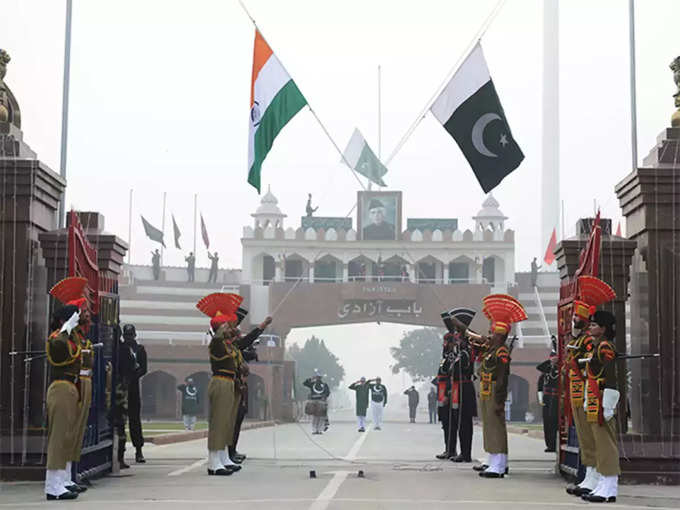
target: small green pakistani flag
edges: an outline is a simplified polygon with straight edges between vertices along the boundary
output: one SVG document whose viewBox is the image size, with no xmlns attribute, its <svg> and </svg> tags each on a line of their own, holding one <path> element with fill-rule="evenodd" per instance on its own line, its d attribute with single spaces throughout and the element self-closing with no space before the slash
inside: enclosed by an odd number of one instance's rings
<svg viewBox="0 0 680 510">
<path fill-rule="evenodd" d="M 148 238 L 165 246 L 163 238 L 163 232 L 153 226 L 142 216 L 141 217 L 145 232 Z"/>
<path fill-rule="evenodd" d="M 366 177 L 373 182 L 385 188 L 386 184 L 381 177 L 387 173 L 387 169 L 381 162 L 372 150 L 358 129 L 355 128 L 354 132 L 343 154 L 345 159 L 352 169 Z"/>
</svg>

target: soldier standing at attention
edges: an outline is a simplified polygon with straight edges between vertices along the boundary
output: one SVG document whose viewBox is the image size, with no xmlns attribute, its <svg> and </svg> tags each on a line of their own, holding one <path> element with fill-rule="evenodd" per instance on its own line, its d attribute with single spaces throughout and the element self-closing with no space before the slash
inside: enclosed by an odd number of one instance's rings
<svg viewBox="0 0 680 510">
<path fill-rule="evenodd" d="M 573 418 L 579 445 L 580 462 L 586 469 L 585 477 L 579 484 L 567 486 L 567 493 L 577 496 L 582 496 L 591 492 L 596 488 L 602 475 L 597 471 L 595 452 L 595 442 L 593 431 L 588 422 L 584 406 L 586 391 L 587 374 L 584 365 L 579 363 L 579 359 L 585 359 L 593 348 L 593 339 L 589 331 L 590 317 L 596 307 L 614 299 L 615 294 L 612 288 L 603 281 L 595 277 L 583 276 L 578 278 L 577 299 L 573 301 L 572 338 L 566 347 L 565 362 L 562 369 L 566 371 L 568 398 L 569 404 L 566 408 L 568 423 Z"/>
<path fill-rule="evenodd" d="M 366 381 L 365 377 L 361 377 L 360 380 L 353 383 L 348 388 L 356 392 L 356 414 L 358 422 L 358 432 L 365 432 L 366 422 L 366 414 L 368 406 L 369 394 L 369 387 Z"/>
<path fill-rule="evenodd" d="M 411 387 L 404 391 L 404 395 L 407 395 L 408 399 L 409 415 L 410 423 L 415 423 L 417 408 L 419 401 L 419 394 L 413 385 Z"/>
<path fill-rule="evenodd" d="M 597 311 L 592 315 L 589 331 L 593 339 L 592 349 L 587 358 L 587 399 L 585 405 L 588 423 L 592 430 L 595 446 L 596 470 L 601 475 L 597 486 L 589 493 L 582 495 L 582 499 L 591 502 L 615 502 L 618 490 L 618 476 L 620 472 L 619 456 L 617 438 L 616 410 L 620 395 L 617 384 L 616 358 L 617 354 L 614 346 L 616 317 L 608 311 Z"/>
<path fill-rule="evenodd" d="M 145 463 L 146 461 L 141 450 L 144 444 L 143 432 L 141 422 L 141 403 L 140 380 L 147 372 L 147 355 L 144 347 L 136 341 L 136 327 L 130 323 L 123 326 L 123 336 L 124 342 L 120 349 L 126 349 L 129 353 L 132 364 L 128 374 L 128 409 L 129 428 L 131 440 L 136 450 L 135 459 L 136 463 Z"/>
<path fill-rule="evenodd" d="M 429 423 L 432 424 L 436 423 L 437 419 L 437 395 L 434 388 L 430 388 L 430 390 L 427 396 L 428 401 L 428 405 Z"/>
<path fill-rule="evenodd" d="M 544 361 L 536 367 L 541 373 L 538 379 L 537 392 L 538 401 L 542 408 L 544 439 L 546 445 L 545 452 L 556 452 L 556 436 L 558 428 L 558 406 L 559 402 L 558 389 L 558 382 L 559 372 L 557 366 L 557 352 L 553 349 L 548 360 Z"/>
<path fill-rule="evenodd" d="M 200 398 L 198 389 L 194 384 L 192 377 L 186 377 L 185 383 L 177 386 L 178 391 L 180 391 L 182 400 L 181 405 L 181 409 L 185 430 L 192 431 L 194 430 L 197 415 L 200 411 Z"/>
</svg>

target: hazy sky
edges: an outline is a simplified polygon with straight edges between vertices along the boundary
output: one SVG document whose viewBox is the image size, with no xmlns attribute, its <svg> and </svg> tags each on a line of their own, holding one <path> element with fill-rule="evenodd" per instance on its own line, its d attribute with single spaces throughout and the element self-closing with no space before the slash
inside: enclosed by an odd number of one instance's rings
<svg viewBox="0 0 680 510">
<path fill-rule="evenodd" d="M 170 212 L 176 215 L 187 251 L 167 250 L 164 262 L 179 265 L 192 244 L 193 197 L 196 192 L 213 243 L 226 267 L 241 267 L 240 235 L 260 201 L 256 191 L 246 183 L 249 102 L 254 28 L 236 0 L 74 0 L 67 205 L 83 210 L 98 210 L 106 216 L 107 230 L 128 239 L 128 191 L 134 188 L 132 262 L 147 263 L 154 244 L 144 237 L 139 213 L 160 227 L 163 191 L 168 191 L 166 230 L 169 239 Z M 341 148 L 357 126 L 377 151 L 377 66 L 382 65 L 382 154 L 388 155 L 450 70 L 497 0 L 244 0 L 266 38 Z M 627 0 L 568 0 L 560 4 L 560 176 L 567 235 L 573 234 L 576 218 L 592 214 L 594 198 L 615 222 L 621 217 L 613 185 L 630 171 L 630 129 Z M 482 41 L 489 67 L 514 135 L 527 158 L 494 192 L 516 235 L 516 270 L 527 270 L 532 257 L 545 253 L 539 237 L 540 217 L 542 1 L 508 0 Z M 58 171 L 60 139 L 65 0 L 1 0 L 0 45 L 13 56 L 6 79 L 21 104 L 26 140 L 46 163 Z M 277 140 L 264 165 L 262 182 L 276 194 L 289 226 L 298 227 L 308 192 L 313 192 L 319 215 L 345 216 L 354 205 L 358 185 L 306 108 L 289 123 Z M 462 228 L 468 228 L 485 197 L 456 144 L 429 114 L 390 166 L 385 179 L 391 190 L 404 190 L 404 217 L 459 217 Z M 677 36 L 680 2 L 673 0 L 637 1 L 638 125 L 640 159 L 651 149 L 659 132 L 669 125 L 675 87 L 668 65 L 680 52 Z M 383 352 L 397 341 L 403 326 L 389 332 L 376 326 L 366 326 L 383 344 Z M 199 249 L 199 265 L 207 265 L 204 249 Z"/>
</svg>

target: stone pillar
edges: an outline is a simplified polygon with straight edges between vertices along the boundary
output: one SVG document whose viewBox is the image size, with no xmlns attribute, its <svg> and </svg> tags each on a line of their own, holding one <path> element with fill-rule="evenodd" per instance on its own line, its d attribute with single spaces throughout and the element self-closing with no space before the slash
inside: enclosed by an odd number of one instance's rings
<svg viewBox="0 0 680 510">
<path fill-rule="evenodd" d="M 631 352 L 660 353 L 660 359 L 632 360 L 627 363 L 632 375 L 633 398 L 631 404 L 633 430 L 642 440 L 634 454 L 645 458 L 646 462 L 660 470 L 674 462 L 673 477 L 680 484 L 680 336 L 680 198 L 680 127 L 665 129 L 657 139 L 658 143 L 643 161 L 644 166 L 635 170 L 618 183 L 615 188 L 626 223 L 626 232 L 637 244 L 631 284 L 631 323 L 633 330 L 631 337 Z"/>
<path fill-rule="evenodd" d="M 343 263 L 342 268 L 342 281 L 344 282 L 348 282 L 349 280 L 349 267 L 348 263 Z"/>
<path fill-rule="evenodd" d="M 314 262 L 311 262 L 309 265 L 309 283 L 314 283 L 314 276 L 315 266 Z"/>
<path fill-rule="evenodd" d="M 412 263 L 408 265 L 409 269 L 409 279 L 411 283 L 416 283 L 417 281 L 417 263 Z"/>
<path fill-rule="evenodd" d="M 449 282 L 449 264 L 443 264 L 443 284 L 448 284 Z"/>
<path fill-rule="evenodd" d="M 30 477 L 35 475 L 35 469 L 28 475 L 19 473 L 26 466 L 40 463 L 42 427 L 45 421 L 42 413 L 44 366 L 44 360 L 40 359 L 30 364 L 24 363 L 25 354 L 9 355 L 10 351 L 44 350 L 49 324 L 47 292 L 48 286 L 44 254 L 38 241 L 40 233 L 56 228 L 58 220 L 58 205 L 66 183 L 60 176 L 36 159 L 0 158 L 0 292 L 0 434 L 0 470 L 4 477 Z M 28 416 L 24 416 L 24 398 L 28 405 Z M 25 433 L 29 438 L 27 442 L 21 442 Z"/>
<path fill-rule="evenodd" d="M 277 282 L 282 282 L 283 280 L 283 273 L 282 262 L 278 260 L 275 264 L 275 270 L 274 281 Z"/>
</svg>

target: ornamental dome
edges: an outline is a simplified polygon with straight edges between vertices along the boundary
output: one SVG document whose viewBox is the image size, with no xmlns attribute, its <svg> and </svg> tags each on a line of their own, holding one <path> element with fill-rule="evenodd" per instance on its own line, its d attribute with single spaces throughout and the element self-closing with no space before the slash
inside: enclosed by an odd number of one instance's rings
<svg viewBox="0 0 680 510">
<path fill-rule="evenodd" d="M 477 230 L 484 230 L 488 228 L 492 230 L 504 230 L 504 220 L 508 219 L 499 208 L 499 202 L 490 193 L 483 203 L 482 208 L 473 219 L 475 221 Z"/>
<path fill-rule="evenodd" d="M 282 213 L 278 205 L 278 201 L 271 191 L 269 186 L 267 192 L 262 198 L 260 204 L 255 213 L 250 214 L 255 218 L 255 227 L 260 227 L 265 228 L 270 225 L 276 228 L 283 228 L 283 219 L 287 216 Z"/>
</svg>

